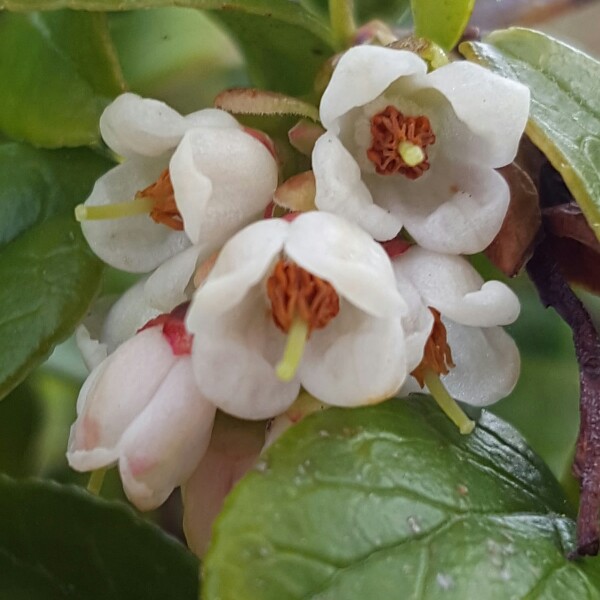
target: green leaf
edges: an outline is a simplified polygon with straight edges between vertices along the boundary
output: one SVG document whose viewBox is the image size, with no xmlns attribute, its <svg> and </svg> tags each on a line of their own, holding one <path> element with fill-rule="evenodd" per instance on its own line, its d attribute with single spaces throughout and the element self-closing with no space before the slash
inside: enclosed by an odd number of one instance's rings
<svg viewBox="0 0 600 600">
<path fill-rule="evenodd" d="M 46 10 L 66 7 L 81 10 L 106 11 L 128 10 L 144 8 L 175 6 L 218 11 L 214 13 L 234 35 L 246 57 L 250 74 L 256 86 L 294 95 L 306 94 L 312 92 L 314 77 L 324 61 L 333 54 L 330 30 L 320 19 L 293 0 L 0 0 L 0 7 L 12 10 Z"/>
<path fill-rule="evenodd" d="M 579 563 L 569 562 L 564 556 L 573 546 L 574 526 L 572 513 L 555 478 L 510 426 L 485 411 L 473 435 L 462 437 L 430 398 L 421 395 L 360 409 L 331 409 L 308 418 L 286 433 L 266 454 L 263 461 L 233 490 L 213 530 L 213 542 L 204 564 L 204 597 L 210 600 L 239 597 L 248 600 L 293 599 L 436 598 L 459 599 L 484 597 L 488 600 L 512 598 L 600 598 L 600 590 L 592 580 L 600 573 L 598 560 L 588 561 L 589 576 Z"/>
<path fill-rule="evenodd" d="M 459 41 L 470 19 L 476 0 L 411 0 L 412 11 L 416 35 L 431 40 L 446 50 L 451 50 Z"/>
<path fill-rule="evenodd" d="M 0 597 L 13 600 L 193 600 L 197 598 L 198 576 L 196 560 L 184 547 L 122 505 L 101 500 L 74 486 L 60 486 L 51 482 L 29 481 L 22 483 L 0 476 L 0 576 Z"/>
<path fill-rule="evenodd" d="M 81 233 L 79 224 L 70 217 L 58 217 L 36 226 L 7 246 L 0 255 L 0 314 L 0 339 L 5 340 L 0 347 L 0 398 L 24 378 L 30 370 L 45 359 L 57 343 L 68 337 L 85 313 L 101 283 L 102 264 L 90 251 Z"/>
<path fill-rule="evenodd" d="M 519 81 L 530 88 L 532 97 L 530 117 L 526 133 L 561 174 L 596 235 L 600 240 L 600 107 L 598 103 L 600 92 L 600 63 L 589 56 L 542 33 L 526 29 L 514 28 L 493 32 L 481 43 L 461 43 L 460 51 L 469 59 L 485 66 L 506 77 Z"/>
<path fill-rule="evenodd" d="M 69 146 L 89 145 L 99 140 L 98 120 L 102 111 L 111 99 L 123 90 L 124 84 L 108 32 L 106 15 L 62 11 L 51 13 L 13 14 L 5 12 L 0 15 L 0 79 L 3 83 L 0 98 L 0 130 L 13 138 L 28 141 L 34 145 L 51 148 Z"/>
<path fill-rule="evenodd" d="M 44 359 L 58 342 L 67 337 L 85 313 L 99 285 L 102 265 L 91 253 L 72 215 L 73 207 L 88 196 L 94 181 L 113 164 L 87 149 L 49 151 L 36 149 L 21 143 L 0 144 L 0 288 L 0 337 L 5 341 L 0 347 L 0 398 L 18 384 L 33 367 Z"/>
<path fill-rule="evenodd" d="M 410 6 L 410 0 L 387 0 L 383 2 L 380 0 L 354 0 L 355 11 L 359 25 L 364 23 L 373 19 L 380 19 L 386 21 L 399 21 L 409 12 Z M 300 3 L 321 15 L 327 17 L 329 0 L 300 0 Z"/>
</svg>

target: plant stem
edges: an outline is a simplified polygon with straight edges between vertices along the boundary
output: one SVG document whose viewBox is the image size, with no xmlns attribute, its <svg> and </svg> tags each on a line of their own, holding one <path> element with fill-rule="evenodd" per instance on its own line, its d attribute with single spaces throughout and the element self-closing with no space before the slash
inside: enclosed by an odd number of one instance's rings
<svg viewBox="0 0 600 600">
<path fill-rule="evenodd" d="M 354 19 L 354 4 L 353 0 L 329 0 L 329 12 L 334 44 L 338 50 L 344 50 L 350 46 L 356 31 L 356 27 Z"/>
<path fill-rule="evenodd" d="M 572 330 L 575 350 L 580 372 L 580 426 L 573 469 L 575 476 L 579 479 L 581 492 L 577 524 L 577 549 L 573 556 L 597 555 L 600 548 L 600 528 L 598 519 L 600 514 L 600 338 L 591 318 L 583 304 L 571 289 L 560 270 L 554 257 L 551 239 L 547 238 L 537 248 L 527 266 L 528 273 L 538 291 L 542 303 L 547 307 L 552 306 Z"/>
</svg>

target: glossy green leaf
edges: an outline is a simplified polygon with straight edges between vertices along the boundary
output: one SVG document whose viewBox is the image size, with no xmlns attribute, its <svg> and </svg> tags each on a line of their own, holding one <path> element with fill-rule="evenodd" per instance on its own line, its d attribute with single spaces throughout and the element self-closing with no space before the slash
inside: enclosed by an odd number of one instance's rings
<svg viewBox="0 0 600 600">
<path fill-rule="evenodd" d="M 46 358 L 57 343 L 68 337 L 85 313 L 101 282 L 102 264 L 90 251 L 81 233 L 79 224 L 71 217 L 57 217 L 34 227 L 5 247 L 0 256 L 0 339 L 4 340 L 0 348 L 0 398 L 23 379 L 30 370 Z"/>
<path fill-rule="evenodd" d="M 108 32 L 106 15 L 59 11 L 51 13 L 14 14 L 5 12 L 0 15 L 0 79 L 3 83 L 0 98 L 0 129 L 10 137 L 27 141 L 38 146 L 53 148 L 57 147 L 88 145 L 99 141 L 98 119 L 102 111 L 111 99 L 123 90 L 124 84 Z"/>
<path fill-rule="evenodd" d="M 510 426 L 485 411 L 473 435 L 462 437 L 429 397 L 414 396 L 407 400 L 393 400 L 378 406 L 352 410 L 332 409 L 308 418 L 286 433 L 266 454 L 263 461 L 235 488 L 214 528 L 214 539 L 204 564 L 204 597 L 208 599 L 242 598 L 246 600 L 353 599 L 440 598 L 533 599 L 600 598 L 597 582 L 600 566 L 596 559 L 583 567 L 564 558 L 573 546 L 574 525 L 570 509 L 555 478 Z"/>
<path fill-rule="evenodd" d="M 357 21 L 359 25 L 374 19 L 381 19 L 389 22 L 394 21 L 398 21 L 406 15 L 410 9 L 410 0 L 387 0 L 383 3 L 382 0 L 354 0 L 354 4 Z M 301 4 L 316 12 L 324 17 L 327 15 L 329 0 L 300 0 Z"/>
<path fill-rule="evenodd" d="M 103 501 L 74 486 L 60 486 L 51 482 L 31 481 L 19 483 L 0 475 L 0 597 L 15 600 L 196 600 L 198 584 L 197 561 L 184 547 L 123 505 Z"/>
<path fill-rule="evenodd" d="M 412 12 L 416 35 L 426 38 L 434 42 L 446 50 L 450 50 L 458 43 L 469 21 L 475 4 L 475 0 L 411 0 Z"/>
<path fill-rule="evenodd" d="M 233 34 L 245 54 L 254 85 L 294 95 L 309 93 L 312 89 L 314 77 L 324 61 L 333 54 L 329 29 L 320 19 L 293 0 L 46 0 L 0 0 L 0 7 L 12 10 L 45 10 L 67 7 L 80 10 L 115 11 L 174 6 L 211 10 Z"/>
<path fill-rule="evenodd" d="M 530 117 L 526 133 L 561 174 L 596 235 L 600 240 L 600 103 L 600 63 L 589 56 L 540 32 L 519 28 L 493 32 L 482 43 L 463 43 L 460 50 L 466 57 L 503 75 L 521 82 L 530 88 L 532 97 Z"/>
</svg>

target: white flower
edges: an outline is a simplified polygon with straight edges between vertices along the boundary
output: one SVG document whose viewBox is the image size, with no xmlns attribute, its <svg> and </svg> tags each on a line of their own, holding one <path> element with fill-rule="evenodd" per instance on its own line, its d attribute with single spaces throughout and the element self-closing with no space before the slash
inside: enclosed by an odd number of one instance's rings
<svg viewBox="0 0 600 600">
<path fill-rule="evenodd" d="M 254 466 L 264 444 L 265 438 L 265 421 L 240 421 L 218 411 L 209 447 L 192 475 L 182 488 L 182 499 L 184 508 L 183 523 L 187 544 L 194 553 L 201 557 L 205 554 L 210 540 L 213 521 L 220 512 L 225 498 L 237 482 Z"/>
<path fill-rule="evenodd" d="M 94 369 L 82 387 L 77 404 L 78 417 L 71 430 L 67 455 L 70 466 L 80 471 L 96 470 L 118 462 L 124 489 L 129 499 L 141 510 L 150 510 L 164 502 L 173 489 L 189 477 L 205 452 L 209 442 L 216 409 L 197 388 L 191 366 L 191 340 L 183 325 L 181 310 L 177 309 L 170 315 L 165 315 L 121 345 Z"/>
<path fill-rule="evenodd" d="M 392 261 L 400 290 L 409 282 L 418 290 L 425 305 L 438 311 L 441 315 L 441 322 L 447 333 L 447 343 L 451 352 L 451 361 L 456 365 L 440 378 L 452 397 L 472 405 L 483 406 L 493 403 L 508 395 L 517 383 L 520 367 L 519 352 L 513 340 L 501 327 L 516 320 L 520 310 L 518 298 L 506 285 L 497 281 L 484 281 L 466 259 L 456 256 L 440 254 L 415 246 Z M 404 392 L 415 390 L 414 379 L 411 388 L 405 387 Z"/>
<path fill-rule="evenodd" d="M 277 184 L 277 163 L 268 148 L 254 135 L 247 131 L 228 113 L 215 109 L 205 109 L 184 117 L 163 103 L 128 93 L 118 97 L 103 113 L 100 123 L 101 135 L 113 150 L 125 157 L 125 161 L 100 178 L 83 207 L 77 207 L 84 234 L 94 252 L 112 266 L 132 272 L 148 272 L 191 244 L 216 247 L 236 231 L 258 217 L 269 202 Z"/>
<path fill-rule="evenodd" d="M 408 310 L 411 299 L 403 298 L 397 290 L 391 263 L 384 250 L 357 226 L 329 213 L 311 212 L 299 215 L 291 222 L 281 219 L 265 220 L 249 226 L 237 234 L 225 245 L 204 285 L 197 290 L 188 314 L 187 327 L 195 336 L 193 355 L 194 368 L 200 390 L 223 411 L 242 418 L 257 419 L 272 417 L 285 411 L 298 395 L 301 385 L 317 399 L 331 405 L 354 406 L 383 400 L 397 391 L 407 375 L 419 362 L 433 319 L 418 301 L 416 311 Z"/>
<path fill-rule="evenodd" d="M 320 107 L 321 121 L 328 131 L 316 143 L 312 158 L 316 184 L 316 204 L 319 209 L 338 213 L 358 223 L 377 240 L 391 240 L 404 226 L 419 245 L 435 251 L 455 254 L 479 252 L 488 246 L 500 228 L 508 206 L 509 191 L 504 179 L 493 169 L 506 165 L 514 159 L 528 117 L 529 91 L 525 86 L 498 76 L 483 68 L 465 61 L 455 62 L 427 74 L 426 63 L 411 52 L 371 46 L 350 48 L 341 58 L 322 99 Z"/>
</svg>

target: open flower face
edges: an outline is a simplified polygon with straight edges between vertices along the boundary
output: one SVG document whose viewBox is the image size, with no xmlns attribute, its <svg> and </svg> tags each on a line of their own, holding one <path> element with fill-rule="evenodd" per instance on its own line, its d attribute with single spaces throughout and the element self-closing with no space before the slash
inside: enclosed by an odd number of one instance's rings
<svg viewBox="0 0 600 600">
<path fill-rule="evenodd" d="M 479 252 L 487 247 L 499 230 L 508 207 L 509 191 L 506 183 L 494 169 L 510 163 L 514 158 L 528 116 L 529 90 L 523 85 L 500 77 L 481 67 L 465 61 L 455 62 L 428 73 L 426 63 L 411 52 L 371 46 L 351 48 L 342 56 L 324 93 L 320 108 L 321 121 L 328 131 L 317 141 L 313 154 L 313 169 L 316 180 L 316 204 L 319 209 L 338 213 L 358 223 L 377 240 L 390 240 L 404 227 L 420 246 L 439 252 L 458 254 Z"/>
<path fill-rule="evenodd" d="M 225 245 L 204 285 L 196 292 L 187 319 L 188 329 L 195 334 L 193 357 L 196 378 L 201 391 L 224 411 L 241 418 L 260 419 L 275 416 L 285 411 L 298 395 L 301 385 L 318 400 L 331 405 L 354 406 L 383 400 L 399 389 L 409 371 L 418 364 L 431 324 L 427 316 L 422 320 L 410 316 L 407 303 L 397 290 L 391 263 L 384 250 L 358 227 L 332 214 L 309 211 L 291 221 L 272 219 L 253 224 L 240 232 Z"/>
<path fill-rule="evenodd" d="M 438 254 L 415 246 L 393 261 L 400 290 L 408 280 L 419 292 L 423 302 L 431 311 L 436 320 L 426 346 L 423 361 L 412 373 L 415 380 L 423 387 L 428 369 L 441 376 L 441 380 L 452 396 L 458 400 L 474 405 L 483 406 L 493 403 L 508 395 L 516 384 L 520 368 L 519 352 L 514 342 L 501 326 L 512 323 L 518 316 L 520 308 L 517 297 L 507 286 L 497 281 L 485 282 L 470 264 L 462 257 Z"/>
<path fill-rule="evenodd" d="M 110 265 L 132 272 L 148 272 L 191 244 L 216 247 L 236 231 L 259 216 L 277 186 L 277 164 L 267 145 L 256 136 L 248 132 L 228 113 L 215 109 L 205 109 L 184 117 L 163 103 L 127 93 L 119 97 L 105 110 L 100 122 L 101 133 L 107 144 L 117 153 L 125 157 L 125 161 L 98 180 L 90 196 L 78 213 L 84 234 L 94 252 Z"/>
<path fill-rule="evenodd" d="M 191 336 L 185 331 L 180 308 L 169 315 L 163 315 L 150 322 L 147 327 L 119 347 L 94 369 L 82 387 L 77 405 L 78 417 L 71 430 L 67 456 L 70 466 L 81 471 L 90 471 L 118 463 L 124 489 L 129 499 L 141 510 L 150 510 L 163 503 L 175 487 L 187 480 L 205 452 L 209 442 L 216 408 L 198 390 L 192 373 L 191 356 Z"/>
</svg>

